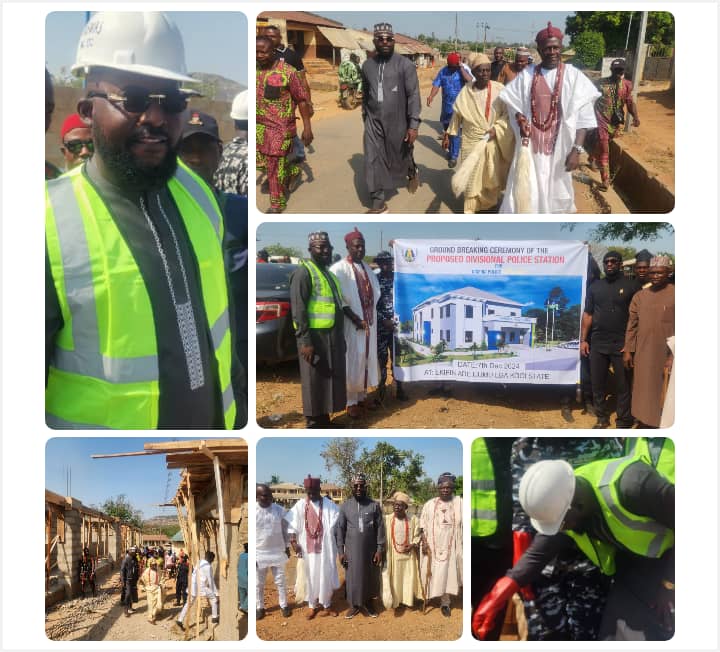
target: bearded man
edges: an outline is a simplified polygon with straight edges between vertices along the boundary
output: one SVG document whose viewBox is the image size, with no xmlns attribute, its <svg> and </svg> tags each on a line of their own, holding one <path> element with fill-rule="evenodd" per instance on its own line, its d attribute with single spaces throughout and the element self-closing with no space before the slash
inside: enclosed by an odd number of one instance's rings
<svg viewBox="0 0 720 652">
<path fill-rule="evenodd" d="M 500 212 L 559 213 L 572 213 L 576 211 L 572 181 L 572 171 L 578 168 L 587 131 L 597 126 L 593 103 L 600 94 L 589 78 L 570 64 L 562 63 L 561 54 L 563 31 L 549 24 L 535 36 L 542 60 L 539 65 L 529 66 L 504 88 L 500 96 L 506 104 L 516 139 L 515 155 Z"/>
<path fill-rule="evenodd" d="M 231 378 L 233 344 L 229 325 L 228 292 L 222 248 L 223 219 L 210 187 L 176 158 L 188 95 L 179 85 L 196 81 L 185 73 L 184 48 L 178 29 L 164 13 L 98 12 L 84 28 L 72 72 L 85 78 L 86 95 L 78 104 L 78 113 L 91 128 L 96 151 L 92 159 L 46 185 L 46 421 L 51 428 L 232 428 L 236 421 L 236 404 Z M 135 52 L 134 58 L 110 56 L 114 51 Z"/>
</svg>

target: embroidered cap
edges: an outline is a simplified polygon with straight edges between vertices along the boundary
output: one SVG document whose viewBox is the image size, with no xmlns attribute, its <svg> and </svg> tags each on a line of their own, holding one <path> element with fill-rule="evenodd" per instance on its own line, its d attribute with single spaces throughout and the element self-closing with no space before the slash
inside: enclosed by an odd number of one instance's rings
<svg viewBox="0 0 720 652">
<path fill-rule="evenodd" d="M 394 34 L 392 25 L 386 22 L 382 22 L 374 25 L 373 30 L 374 35 L 381 34 Z"/>
</svg>

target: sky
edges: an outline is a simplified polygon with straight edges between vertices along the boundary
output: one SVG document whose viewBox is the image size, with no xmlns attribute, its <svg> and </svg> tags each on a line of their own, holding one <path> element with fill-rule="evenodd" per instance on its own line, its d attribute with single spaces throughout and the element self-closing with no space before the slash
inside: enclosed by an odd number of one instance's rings
<svg viewBox="0 0 720 652">
<path fill-rule="evenodd" d="M 434 32 L 435 36 L 442 39 L 455 38 L 456 12 L 458 41 L 483 41 L 483 24 L 488 24 L 487 42 L 498 41 L 508 43 L 517 41 L 525 43 L 533 42 L 536 33 L 550 21 L 564 31 L 566 17 L 573 14 L 566 12 L 472 12 L 468 11 L 454 12 L 330 12 L 319 10 L 315 13 L 342 23 L 350 28 L 372 30 L 373 24 L 383 21 L 390 22 L 396 32 L 415 37 L 421 33 L 429 36 Z"/>
<path fill-rule="evenodd" d="M 159 508 L 159 504 L 169 501 L 174 496 L 180 481 L 180 471 L 166 469 L 166 456 L 162 454 L 144 456 L 101 459 L 92 459 L 90 455 L 142 451 L 145 441 L 176 441 L 180 439 L 155 439 L 124 437 L 115 438 L 71 437 L 57 437 L 49 440 L 46 447 L 45 472 L 45 488 L 61 495 L 71 495 L 87 506 L 101 506 L 107 499 L 124 493 L 133 507 L 142 511 L 145 520 L 157 515 L 176 515 L 175 508 Z M 68 474 L 70 478 L 70 492 L 67 485 Z"/>
<path fill-rule="evenodd" d="M 257 445 L 257 470 L 256 477 L 258 482 L 269 482 L 272 475 L 278 475 L 283 482 L 292 482 L 302 485 L 303 480 L 309 473 L 315 476 L 320 475 L 324 481 L 339 482 L 334 474 L 327 471 L 324 461 L 320 456 L 323 447 L 332 438 L 294 438 L 262 438 Z M 450 472 L 457 476 L 462 475 L 462 447 L 459 440 L 451 437 L 435 438 L 424 437 L 400 438 L 376 438 L 362 436 L 361 441 L 361 448 L 373 449 L 379 441 L 387 442 L 398 449 L 411 450 L 424 456 L 424 468 L 426 475 L 435 480 L 443 472 Z"/>
<path fill-rule="evenodd" d="M 242 12 L 168 12 L 183 36 L 187 68 L 188 72 L 201 72 L 217 74 L 247 86 L 248 80 L 247 49 L 247 19 Z M 45 37 L 46 49 L 45 58 L 49 71 L 56 76 L 64 65 L 68 70 L 74 62 L 79 37 L 85 24 L 86 12 L 52 12 L 47 16 Z"/>
<path fill-rule="evenodd" d="M 353 222 L 327 222 L 321 225 L 314 223 L 263 223 L 258 226 L 256 250 L 277 243 L 298 248 L 305 255 L 307 251 L 307 234 L 317 230 L 326 230 L 337 254 L 346 255 L 344 235 L 353 230 L 356 224 L 365 237 L 368 255 L 374 255 L 381 249 L 388 249 L 389 240 L 395 238 L 444 238 L 530 240 L 587 240 L 589 232 L 598 224 L 588 222 L 576 223 L 575 230 L 563 229 L 560 222 L 541 222 L 529 223 L 507 222 L 492 223 L 488 222 L 445 223 L 431 222 L 364 222 L 357 220 Z M 645 248 L 654 253 L 659 251 L 675 253 L 674 235 L 665 235 L 652 242 L 635 241 L 625 244 L 639 249 Z M 596 247 L 592 252 L 597 255 Z"/>
</svg>

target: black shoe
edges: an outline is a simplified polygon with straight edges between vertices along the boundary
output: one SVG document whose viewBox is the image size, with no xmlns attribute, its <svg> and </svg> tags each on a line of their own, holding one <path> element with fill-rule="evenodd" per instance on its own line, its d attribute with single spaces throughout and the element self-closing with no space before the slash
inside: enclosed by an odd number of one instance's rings
<svg viewBox="0 0 720 652">
<path fill-rule="evenodd" d="M 355 606 L 351 606 L 347 611 L 345 615 L 345 619 L 351 619 L 359 613 L 360 613 L 360 608 Z"/>
<path fill-rule="evenodd" d="M 597 422 L 591 427 L 594 429 L 607 429 L 610 425 L 609 420 L 605 419 L 598 418 Z"/>
<path fill-rule="evenodd" d="M 371 605 L 365 605 L 365 609 L 367 613 L 367 615 L 371 618 L 377 618 L 378 614 Z"/>
<path fill-rule="evenodd" d="M 291 610 L 289 606 L 286 606 L 281 608 L 281 612 L 282 616 L 286 618 L 290 617 L 291 613 Z"/>
<path fill-rule="evenodd" d="M 175 623 L 182 631 L 184 628 L 183 622 L 179 620 L 176 620 Z"/>
<path fill-rule="evenodd" d="M 256 620 L 262 620 L 265 616 L 265 611 L 264 607 L 256 610 Z"/>
<path fill-rule="evenodd" d="M 218 624 L 219 622 L 219 616 L 215 616 L 217 617 L 211 617 L 211 622 L 214 624 Z"/>
<path fill-rule="evenodd" d="M 451 607 L 445 605 L 441 607 L 441 612 L 443 616 L 449 618 L 451 615 Z"/>
<path fill-rule="evenodd" d="M 448 167 L 451 168 L 455 168 L 457 164 L 457 160 L 455 159 L 450 159 L 448 162 Z"/>
</svg>

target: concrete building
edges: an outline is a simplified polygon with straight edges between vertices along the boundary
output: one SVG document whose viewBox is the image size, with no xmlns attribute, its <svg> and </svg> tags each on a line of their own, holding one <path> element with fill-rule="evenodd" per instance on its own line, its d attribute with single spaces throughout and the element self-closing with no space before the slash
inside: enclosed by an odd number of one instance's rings
<svg viewBox="0 0 720 652">
<path fill-rule="evenodd" d="M 435 346 L 441 341 L 445 342 L 447 350 L 468 350 L 474 345 L 491 350 L 497 350 L 499 346 L 530 347 L 534 340 L 534 330 L 536 319 L 521 316 L 523 304 L 473 287 L 464 287 L 428 298 L 413 308 L 413 338 L 416 342 L 429 346 Z"/>
</svg>

